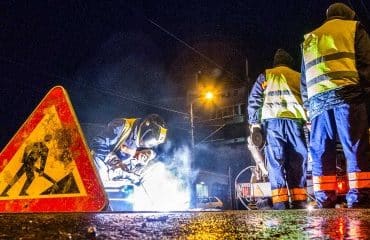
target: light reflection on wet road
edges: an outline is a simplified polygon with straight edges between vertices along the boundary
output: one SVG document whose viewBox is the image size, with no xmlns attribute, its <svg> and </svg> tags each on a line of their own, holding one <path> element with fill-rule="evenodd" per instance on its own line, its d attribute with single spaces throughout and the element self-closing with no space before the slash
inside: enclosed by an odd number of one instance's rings
<svg viewBox="0 0 370 240">
<path fill-rule="evenodd" d="M 183 212 L 161 213 L 93 213 L 87 214 L 83 213 L 37 214 L 0 214 L 0 239 L 125 239 L 368 239 L 370 235 L 370 210 L 330 209 L 309 211 L 303 210 L 275 211 L 238 211 L 216 212 Z"/>
</svg>

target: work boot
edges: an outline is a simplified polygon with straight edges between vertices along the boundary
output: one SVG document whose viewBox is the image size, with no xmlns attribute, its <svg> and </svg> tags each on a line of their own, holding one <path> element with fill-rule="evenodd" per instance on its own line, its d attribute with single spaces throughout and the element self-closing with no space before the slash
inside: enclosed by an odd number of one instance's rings
<svg viewBox="0 0 370 240">
<path fill-rule="evenodd" d="M 263 198 L 258 200 L 257 199 L 256 206 L 258 210 L 271 210 L 272 208 L 272 202 L 271 198 Z"/>
<path fill-rule="evenodd" d="M 277 203 L 273 203 L 273 209 L 276 210 L 284 210 L 289 209 L 289 202 L 279 202 Z"/>
</svg>

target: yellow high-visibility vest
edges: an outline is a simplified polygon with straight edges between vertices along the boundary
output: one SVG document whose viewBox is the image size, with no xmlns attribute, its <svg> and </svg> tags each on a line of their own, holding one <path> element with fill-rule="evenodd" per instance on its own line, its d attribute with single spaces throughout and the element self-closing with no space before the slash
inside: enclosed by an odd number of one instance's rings
<svg viewBox="0 0 370 240">
<path fill-rule="evenodd" d="M 138 118 L 123 118 L 122 121 L 124 121 L 125 125 L 124 126 L 120 137 L 115 146 L 113 150 L 114 151 L 118 150 L 118 149 L 121 145 L 123 143 L 126 141 L 132 129 L 134 124 L 137 119 Z"/>
<path fill-rule="evenodd" d="M 357 22 L 350 20 L 333 19 L 326 22 L 320 27 L 309 33 L 304 36 L 304 41 L 302 45 L 307 87 L 308 98 L 320 93 L 328 91 L 348 85 L 354 85 L 359 83 L 359 76 L 355 62 L 355 35 Z"/>
<path fill-rule="evenodd" d="M 279 66 L 274 68 L 266 70 L 266 81 L 263 85 L 264 91 L 264 99 L 262 107 L 261 119 L 279 118 L 302 119 L 306 120 L 306 115 L 302 105 L 302 100 L 300 96 L 300 74 L 297 72 L 287 67 L 283 66 Z"/>
</svg>

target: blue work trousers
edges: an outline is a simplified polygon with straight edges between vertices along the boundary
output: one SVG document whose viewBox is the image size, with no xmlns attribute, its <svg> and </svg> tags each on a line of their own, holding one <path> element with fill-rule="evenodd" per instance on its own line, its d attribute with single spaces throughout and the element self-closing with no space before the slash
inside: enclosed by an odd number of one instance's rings
<svg viewBox="0 0 370 240">
<path fill-rule="evenodd" d="M 312 156 L 313 164 L 312 169 L 313 177 L 318 179 L 315 191 L 315 197 L 319 207 L 324 208 L 334 207 L 337 199 L 336 191 L 333 187 L 332 181 L 336 181 L 336 141 L 338 137 L 342 146 L 346 161 L 347 173 L 365 173 L 370 171 L 370 162 L 365 155 L 368 148 L 368 130 L 367 113 L 365 104 L 343 104 L 341 106 L 325 111 L 312 119 L 311 125 L 310 142 L 310 149 Z M 368 188 L 363 188 L 351 187 L 346 196 L 348 207 L 354 207 L 363 203 L 368 196 Z"/>
<path fill-rule="evenodd" d="M 289 200 L 282 195 L 280 200 L 278 195 L 274 197 L 274 192 L 286 192 L 289 187 L 290 190 L 295 189 L 300 189 L 303 193 L 305 198 L 306 179 L 307 157 L 307 148 L 304 135 L 302 121 L 287 119 L 269 119 L 264 121 L 264 127 L 266 131 L 266 143 L 265 153 L 268 165 L 269 178 L 271 185 L 271 189 L 273 193 L 273 209 L 284 209 L 289 208 Z M 298 204 L 305 204 L 306 200 L 301 198 L 302 201 L 297 201 Z M 292 191 L 289 192 L 292 196 Z"/>
</svg>

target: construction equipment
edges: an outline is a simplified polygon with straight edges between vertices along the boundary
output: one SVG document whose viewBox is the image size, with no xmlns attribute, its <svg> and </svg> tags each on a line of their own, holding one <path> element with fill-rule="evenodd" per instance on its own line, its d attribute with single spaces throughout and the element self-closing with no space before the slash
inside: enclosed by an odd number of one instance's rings
<svg viewBox="0 0 370 240">
<path fill-rule="evenodd" d="M 265 144 L 262 133 L 258 131 L 257 132 L 253 132 L 247 139 L 247 146 L 252 155 L 254 162 L 255 160 L 256 166 L 255 173 L 258 178 L 259 181 L 261 177 L 266 177 L 268 176 L 268 172 L 266 168 L 266 162 L 264 156 L 262 152 Z"/>
<path fill-rule="evenodd" d="M 247 139 L 248 147 L 251 153 L 252 158 L 255 162 L 255 166 L 248 166 L 239 173 L 235 179 L 235 188 L 237 197 L 246 209 L 255 209 L 259 208 L 257 202 L 271 198 L 271 187 L 268 178 L 268 173 L 266 169 L 266 161 L 263 152 L 264 142 L 260 143 L 263 136 L 261 132 L 255 132 L 255 137 L 253 134 Z M 337 180 L 336 178 L 337 188 L 338 204 L 345 202 L 345 196 L 349 189 L 346 171 L 346 161 L 341 144 L 338 140 L 336 148 L 336 170 Z M 309 204 L 315 205 L 315 201 L 312 178 L 312 160 L 310 156 L 310 152 L 308 152 L 307 177 L 307 186 L 306 193 L 308 197 Z M 250 182 L 238 183 L 238 180 L 241 175 L 250 170 Z M 309 145 L 309 126 L 304 126 L 305 137 L 308 145 Z"/>
<path fill-rule="evenodd" d="M 259 127 L 251 127 L 250 135 L 247 139 L 247 147 L 250 152 L 255 163 L 255 165 L 249 166 L 244 169 L 236 176 L 235 181 L 235 186 L 237 197 L 243 206 L 247 209 L 254 209 L 258 200 L 263 199 L 267 197 L 271 197 L 271 190 L 270 183 L 268 180 L 268 172 L 266 168 L 266 160 L 264 156 L 263 151 L 265 144 L 265 138 L 261 128 Z M 250 171 L 250 181 L 247 183 L 237 183 L 240 176 L 247 171 Z"/>
</svg>

